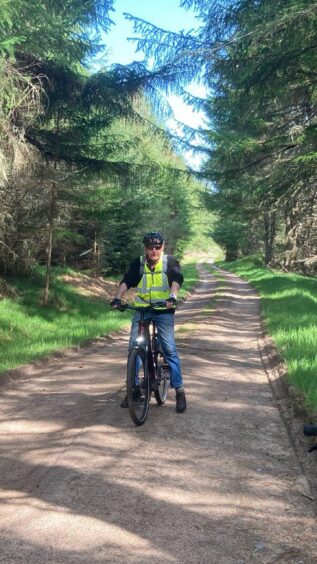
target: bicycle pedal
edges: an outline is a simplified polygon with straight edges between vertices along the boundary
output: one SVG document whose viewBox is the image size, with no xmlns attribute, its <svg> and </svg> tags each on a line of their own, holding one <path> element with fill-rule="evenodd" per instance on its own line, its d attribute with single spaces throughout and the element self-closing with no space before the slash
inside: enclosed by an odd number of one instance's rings
<svg viewBox="0 0 317 564">
<path fill-rule="evenodd" d="M 143 403 L 144 401 L 144 397 L 138 397 L 140 398 L 135 398 L 133 401 L 136 403 Z"/>
</svg>

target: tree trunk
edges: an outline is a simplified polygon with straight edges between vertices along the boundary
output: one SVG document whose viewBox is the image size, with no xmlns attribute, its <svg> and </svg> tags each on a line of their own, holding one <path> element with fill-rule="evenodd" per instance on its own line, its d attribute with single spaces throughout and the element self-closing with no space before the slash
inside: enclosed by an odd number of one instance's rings
<svg viewBox="0 0 317 564">
<path fill-rule="evenodd" d="M 275 239 L 276 229 L 276 216 L 275 212 L 266 211 L 264 214 L 264 235 L 265 257 L 265 264 L 266 266 L 270 264 L 272 260 L 273 256 L 273 248 Z"/>
<path fill-rule="evenodd" d="M 97 278 L 99 274 L 99 247 L 97 239 L 97 230 L 95 229 L 94 239 L 93 250 L 93 261 L 94 277 Z"/>
<path fill-rule="evenodd" d="M 51 264 L 53 244 L 54 217 L 55 211 L 55 186 L 54 181 L 51 186 L 50 196 L 49 219 L 47 226 L 47 245 L 46 254 L 47 258 L 46 263 L 46 269 L 45 284 L 43 296 L 43 303 L 45 306 L 48 305 L 50 282 Z"/>
<path fill-rule="evenodd" d="M 294 261 L 296 260 L 298 252 L 298 237 L 299 223 L 298 219 L 299 205 L 297 200 L 295 197 L 289 200 L 285 215 L 285 227 L 286 247 L 284 251 L 284 267 L 292 271 L 294 267 Z"/>
<path fill-rule="evenodd" d="M 234 262 L 238 257 L 238 248 L 236 247 L 228 247 L 227 245 L 226 250 L 225 261 L 228 262 Z"/>
</svg>

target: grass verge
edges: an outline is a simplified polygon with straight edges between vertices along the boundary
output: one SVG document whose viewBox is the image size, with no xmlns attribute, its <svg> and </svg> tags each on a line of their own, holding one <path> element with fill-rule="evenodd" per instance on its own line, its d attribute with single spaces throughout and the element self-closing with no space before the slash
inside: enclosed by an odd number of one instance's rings
<svg viewBox="0 0 317 564">
<path fill-rule="evenodd" d="M 272 337 L 280 354 L 287 366 L 289 383 L 304 394 L 306 406 L 312 411 L 317 412 L 317 278 L 310 278 L 294 274 L 287 274 L 272 271 L 263 267 L 258 259 L 254 257 L 248 257 L 231 263 L 220 262 L 218 266 L 235 273 L 248 281 L 256 288 L 260 295 L 262 316 L 267 333 Z"/>
<path fill-rule="evenodd" d="M 35 269 L 28 278 L 13 278 L 9 281 L 12 295 L 0 300 L 0 373 L 31 362 L 49 355 L 54 352 L 116 331 L 129 324 L 131 316 L 130 312 L 120 313 L 112 310 L 106 300 L 81 294 L 76 287 L 65 283 L 61 278 L 61 274 L 80 274 L 68 270 L 56 269 L 52 277 L 50 306 L 44 307 L 40 305 L 44 282 L 44 275 L 42 269 Z M 195 266 L 191 264 L 185 264 L 184 269 L 185 282 L 181 291 L 182 297 L 197 283 L 198 276 Z"/>
<path fill-rule="evenodd" d="M 189 263 L 185 263 L 182 265 L 182 269 L 184 276 L 184 282 L 180 291 L 180 299 L 185 298 L 189 291 L 193 289 L 197 283 L 199 279 L 199 275 L 195 265 L 195 263 L 187 262 Z"/>
<path fill-rule="evenodd" d="M 28 363 L 61 349 L 66 348 L 117 330 L 129 321 L 129 316 L 125 313 L 120 317 L 112 311 L 110 307 L 104 300 L 83 295 L 73 286 L 64 282 L 60 279 L 61 269 L 56 269 L 52 277 L 50 305 L 46 307 L 40 305 L 43 288 L 44 275 L 41 269 L 37 269 L 27 278 L 10 279 L 10 284 L 18 296 L 14 299 L 5 298 L 0 301 L 0 372 Z M 68 274 L 72 273 L 67 269 Z"/>
</svg>

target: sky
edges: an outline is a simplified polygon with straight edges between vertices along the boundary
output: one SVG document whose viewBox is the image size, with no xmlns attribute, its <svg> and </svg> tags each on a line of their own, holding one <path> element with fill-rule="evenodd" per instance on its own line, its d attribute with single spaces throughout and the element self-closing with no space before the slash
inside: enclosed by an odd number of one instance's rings
<svg viewBox="0 0 317 564">
<path fill-rule="evenodd" d="M 136 60 L 142 60 L 143 57 L 141 53 L 135 53 L 135 47 L 132 42 L 128 41 L 126 37 L 133 37 L 134 35 L 132 22 L 126 21 L 122 13 L 126 12 L 138 17 L 165 29 L 178 32 L 182 30 L 189 31 L 195 28 L 199 27 L 199 23 L 193 11 L 187 11 L 179 6 L 179 0 L 115 0 L 115 12 L 111 12 L 111 18 L 115 24 L 105 38 L 106 44 L 109 50 L 108 59 L 109 63 L 117 63 L 126 64 Z"/>
<path fill-rule="evenodd" d="M 134 61 L 140 61 L 144 58 L 142 53 L 137 53 L 135 44 L 127 39 L 137 35 L 133 32 L 133 24 L 125 19 L 123 13 L 126 12 L 150 22 L 158 27 L 177 32 L 182 31 L 188 31 L 199 28 L 200 23 L 193 11 L 187 11 L 179 6 L 179 0 L 116 0 L 114 5 L 115 11 L 110 16 L 114 23 L 109 33 L 103 38 L 107 48 L 106 59 L 107 66 L 115 63 L 128 64 Z M 204 115 L 200 112 L 194 112 L 190 106 L 185 104 L 179 96 L 169 95 L 168 101 L 173 111 L 176 120 L 196 128 L 204 125 Z M 196 84 L 192 84 L 187 88 L 193 95 L 204 97 L 206 93 L 205 88 Z M 201 157 L 192 155 L 187 152 L 184 156 L 191 166 L 199 166 Z M 167 123 L 168 128 L 174 133 L 180 133 L 175 121 L 171 119 Z"/>
</svg>

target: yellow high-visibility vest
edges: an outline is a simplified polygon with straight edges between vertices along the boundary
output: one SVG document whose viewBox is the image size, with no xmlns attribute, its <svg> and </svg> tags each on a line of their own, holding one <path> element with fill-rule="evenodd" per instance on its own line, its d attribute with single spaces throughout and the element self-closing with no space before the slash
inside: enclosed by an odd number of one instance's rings
<svg viewBox="0 0 317 564">
<path fill-rule="evenodd" d="M 135 301 L 134 303 L 136 307 L 145 307 L 150 304 L 154 304 L 168 299 L 170 295 L 170 288 L 167 275 L 167 255 L 163 255 L 160 260 L 155 266 L 152 272 L 143 257 L 140 258 L 141 264 L 144 260 L 144 268 L 142 277 L 137 287 L 137 291 Z M 167 309 L 165 308 L 157 308 L 160 309 Z"/>
</svg>

